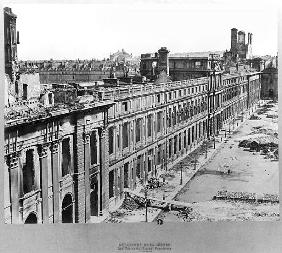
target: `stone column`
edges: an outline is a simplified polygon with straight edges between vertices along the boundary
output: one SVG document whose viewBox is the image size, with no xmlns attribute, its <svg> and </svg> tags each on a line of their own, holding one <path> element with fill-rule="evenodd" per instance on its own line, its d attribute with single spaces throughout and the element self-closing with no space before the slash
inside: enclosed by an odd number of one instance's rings
<svg viewBox="0 0 282 253">
<path fill-rule="evenodd" d="M 19 203 L 20 219 L 20 223 L 23 223 L 24 219 L 23 221 L 23 202 L 24 198 L 23 183 L 23 175 L 22 164 L 20 160 L 21 154 L 21 152 L 18 152 L 19 162 L 19 185 L 18 183 L 19 190 L 18 188 L 19 192 Z"/>
<path fill-rule="evenodd" d="M 104 128 L 100 130 L 100 192 L 101 196 L 100 201 L 100 215 L 102 215 L 107 212 L 108 212 L 109 202 L 109 168 L 108 147 L 108 135 L 106 129 L 104 129 Z"/>
<path fill-rule="evenodd" d="M 55 223 L 59 223 L 60 218 L 60 205 L 59 201 L 60 197 L 59 180 L 60 180 L 59 175 L 59 168 L 60 170 L 59 161 L 59 155 L 58 151 L 59 149 L 59 145 L 58 141 L 54 142 L 53 142 L 51 146 L 51 164 L 52 174 L 53 198 L 53 222 Z"/>
<path fill-rule="evenodd" d="M 90 182 L 89 178 L 90 162 L 90 133 L 84 133 L 84 174 L 85 192 L 85 221 L 89 220 L 90 218 Z"/>
<path fill-rule="evenodd" d="M 10 186 L 11 206 L 11 210 L 12 224 L 17 224 L 20 222 L 19 217 L 19 168 L 19 153 L 17 152 L 12 152 L 7 158 L 7 163 L 9 168 Z"/>
<path fill-rule="evenodd" d="M 38 145 L 38 151 L 40 163 L 40 170 L 41 174 L 40 181 L 41 187 L 42 207 L 42 219 L 43 223 L 49 223 L 49 218 L 48 199 L 48 167 L 47 152 L 49 145 L 50 144 L 45 143 L 43 144 Z"/>
</svg>

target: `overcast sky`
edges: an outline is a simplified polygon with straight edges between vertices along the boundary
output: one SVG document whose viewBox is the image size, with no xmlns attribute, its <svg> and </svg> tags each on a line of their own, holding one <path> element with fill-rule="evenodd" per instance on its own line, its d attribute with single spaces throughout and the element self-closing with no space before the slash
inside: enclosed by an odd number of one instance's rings
<svg viewBox="0 0 282 253">
<path fill-rule="evenodd" d="M 123 48 L 128 52 L 137 55 L 144 53 L 157 51 L 160 47 L 165 46 L 169 49 L 171 53 L 230 49 L 230 29 L 234 27 L 244 31 L 253 33 L 253 55 L 263 55 L 267 54 L 276 55 L 277 51 L 277 16 L 275 5 L 265 4 L 246 1 L 219 1 L 204 2 L 207 1 L 197 1 L 202 4 L 187 2 L 145 3 L 133 1 L 121 4 L 110 3 L 106 4 L 8 4 L 17 16 L 17 28 L 20 32 L 20 45 L 18 45 L 18 56 L 19 60 L 50 59 L 85 59 L 109 57 L 109 54 Z"/>
</svg>

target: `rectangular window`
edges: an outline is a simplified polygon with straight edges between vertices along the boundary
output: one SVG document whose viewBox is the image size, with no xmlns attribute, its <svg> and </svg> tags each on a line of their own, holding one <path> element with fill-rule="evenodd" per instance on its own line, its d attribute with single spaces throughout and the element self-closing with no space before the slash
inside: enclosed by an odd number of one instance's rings
<svg viewBox="0 0 282 253">
<path fill-rule="evenodd" d="M 184 147 L 185 149 L 186 147 L 186 134 L 187 134 L 185 129 L 184 134 L 184 145 L 183 143 Z"/>
<path fill-rule="evenodd" d="M 110 127 L 109 130 L 109 152 L 111 155 L 114 151 L 114 127 Z"/>
<path fill-rule="evenodd" d="M 114 196 L 114 170 L 113 170 L 109 172 L 109 198 L 115 197 Z"/>
<path fill-rule="evenodd" d="M 182 147 L 181 146 L 182 142 L 181 144 L 181 133 L 179 133 L 179 151 L 181 151 Z"/>
<path fill-rule="evenodd" d="M 152 136 L 152 119 L 153 115 L 151 114 L 152 115 L 148 115 L 147 122 L 147 127 L 148 137 Z"/>
<path fill-rule="evenodd" d="M 33 190 L 34 190 L 35 181 L 35 177 L 34 164 L 33 150 L 27 150 L 26 152 L 26 156 L 25 163 L 23 166 L 22 171 L 23 169 L 23 187 L 24 193 L 27 193 Z"/>
<path fill-rule="evenodd" d="M 152 170 L 152 161 L 153 151 L 151 148 L 148 152 L 148 172 L 151 172 Z"/>
<path fill-rule="evenodd" d="M 188 130 L 188 145 L 192 144 L 191 143 L 190 134 L 190 127 Z"/>
<path fill-rule="evenodd" d="M 157 102 L 158 104 L 161 103 L 161 95 L 159 94 L 157 94 Z"/>
<path fill-rule="evenodd" d="M 128 110 L 128 102 L 122 102 L 122 110 L 123 112 L 127 112 Z"/>
<path fill-rule="evenodd" d="M 129 166 L 129 163 L 125 163 L 124 166 L 124 188 L 128 188 L 129 187 L 128 180 L 129 168 L 128 170 Z"/>
<path fill-rule="evenodd" d="M 157 132 L 161 132 L 162 128 L 162 112 L 158 112 L 157 115 Z"/>
<path fill-rule="evenodd" d="M 117 143 L 117 149 L 121 148 L 120 147 L 120 136 L 118 132 L 116 137 Z"/>
<path fill-rule="evenodd" d="M 96 133 L 97 132 L 93 131 L 90 136 L 90 144 L 91 160 L 91 165 L 97 164 L 97 144 Z"/>
<path fill-rule="evenodd" d="M 63 139 L 62 144 L 62 175 L 63 177 L 71 172 L 69 170 L 70 165 L 70 161 L 71 157 L 70 152 L 70 147 L 69 138 L 65 138 L 67 139 Z"/>
<path fill-rule="evenodd" d="M 177 152 L 177 136 L 174 136 L 174 154 L 178 153 Z"/>
<path fill-rule="evenodd" d="M 128 147 L 129 143 L 129 133 L 128 135 L 129 129 L 128 130 L 129 123 L 127 122 L 123 124 L 122 131 L 123 149 L 124 148 Z"/>
<path fill-rule="evenodd" d="M 157 164 L 160 165 L 161 163 L 161 153 L 162 149 L 161 151 L 161 145 L 158 145 L 158 149 L 157 160 Z"/>
<path fill-rule="evenodd" d="M 141 156 L 140 154 L 137 158 L 136 171 L 136 175 L 140 180 L 141 176 Z"/>
<path fill-rule="evenodd" d="M 141 139 L 141 127 L 142 119 L 140 118 L 136 120 L 136 126 L 135 130 L 137 131 L 135 131 L 136 137 L 136 143 L 140 141 Z"/>
<path fill-rule="evenodd" d="M 27 95 L 28 97 L 27 90 L 28 85 L 27 84 L 23 84 L 23 100 L 27 100 Z"/>
</svg>

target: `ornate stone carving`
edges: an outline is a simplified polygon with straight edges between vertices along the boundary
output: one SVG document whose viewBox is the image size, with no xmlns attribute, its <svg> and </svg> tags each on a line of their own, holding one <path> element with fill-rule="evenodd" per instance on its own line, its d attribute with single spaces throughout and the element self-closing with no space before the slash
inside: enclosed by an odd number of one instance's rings
<svg viewBox="0 0 282 253">
<path fill-rule="evenodd" d="M 50 149 L 53 154 L 58 152 L 59 148 L 59 141 L 53 141 L 51 144 Z"/>
<path fill-rule="evenodd" d="M 21 153 L 20 151 L 15 151 L 17 152 L 10 153 L 10 154 L 5 156 L 5 161 L 10 169 L 16 168 L 18 166 L 19 162 L 19 158 Z"/>
<path fill-rule="evenodd" d="M 89 144 L 90 142 L 90 132 L 84 132 L 83 134 L 84 144 Z"/>
<path fill-rule="evenodd" d="M 42 158 L 46 157 L 48 153 L 49 143 L 45 143 L 41 144 L 38 144 L 38 153 L 40 158 Z"/>
</svg>

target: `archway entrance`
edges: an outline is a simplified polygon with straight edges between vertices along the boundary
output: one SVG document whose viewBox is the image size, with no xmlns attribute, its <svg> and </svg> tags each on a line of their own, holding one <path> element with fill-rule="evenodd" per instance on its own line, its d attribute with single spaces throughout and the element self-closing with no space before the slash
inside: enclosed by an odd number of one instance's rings
<svg viewBox="0 0 282 253">
<path fill-rule="evenodd" d="M 94 179 L 93 179 L 91 183 L 90 198 L 90 204 L 91 216 L 98 216 L 98 182 L 96 178 Z"/>
<path fill-rule="evenodd" d="M 73 207 L 72 198 L 71 194 L 66 194 L 63 200 L 62 207 L 62 223 L 73 223 Z"/>
<path fill-rule="evenodd" d="M 37 222 L 37 217 L 35 213 L 30 213 L 24 223 L 27 224 L 36 224 Z"/>
</svg>

